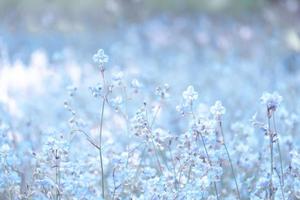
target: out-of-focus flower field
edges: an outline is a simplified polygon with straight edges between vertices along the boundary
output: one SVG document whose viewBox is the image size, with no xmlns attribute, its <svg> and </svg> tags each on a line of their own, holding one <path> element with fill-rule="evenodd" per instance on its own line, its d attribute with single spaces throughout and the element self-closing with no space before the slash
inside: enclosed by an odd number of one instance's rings
<svg viewBox="0 0 300 200">
<path fill-rule="evenodd" d="M 167 200 L 171 199 L 186 200 L 232 200 L 289 200 L 300 199 L 300 117 L 300 2 L 296 0 L 278 1 L 216 0 L 210 1 L 145 1 L 139 0 L 117 1 L 79 1 L 77 5 L 68 1 L 0 1 L 1 18 L 0 25 L 0 199 L 7 200 L 120 200 L 124 199 Z"/>
</svg>

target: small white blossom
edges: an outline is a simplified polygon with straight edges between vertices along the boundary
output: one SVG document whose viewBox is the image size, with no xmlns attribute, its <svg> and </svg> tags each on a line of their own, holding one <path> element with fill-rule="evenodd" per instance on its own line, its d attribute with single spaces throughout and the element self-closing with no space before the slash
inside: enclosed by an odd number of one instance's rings
<svg viewBox="0 0 300 200">
<path fill-rule="evenodd" d="M 117 71 L 119 72 L 113 73 L 113 80 L 115 81 L 119 81 L 123 79 L 124 75 L 125 74 L 121 71 Z"/>
<path fill-rule="evenodd" d="M 164 84 L 162 87 L 160 86 L 156 88 L 156 92 L 154 93 L 158 96 L 162 98 L 160 99 L 165 99 L 169 98 L 170 94 L 169 96 L 169 92 L 170 86 L 168 84 Z"/>
<path fill-rule="evenodd" d="M 136 94 L 137 92 L 138 94 L 139 89 L 143 86 L 142 85 L 137 79 L 133 79 L 131 82 L 131 86 Z"/>
<path fill-rule="evenodd" d="M 122 81 L 124 76 L 124 73 L 122 71 L 118 71 L 120 72 L 113 73 L 113 77 L 112 78 L 115 86 L 121 86 L 122 85 Z"/>
<path fill-rule="evenodd" d="M 132 87 L 137 89 L 142 87 L 142 85 L 137 79 L 133 79 L 131 82 L 131 85 Z"/>
<path fill-rule="evenodd" d="M 282 100 L 282 96 L 280 96 L 277 92 L 269 93 L 266 92 L 264 93 L 263 94 L 260 99 L 261 99 L 262 104 L 265 104 L 267 106 L 268 110 L 272 110 L 275 111 L 276 109 L 280 104 Z"/>
<path fill-rule="evenodd" d="M 210 108 L 211 113 L 215 116 L 220 116 L 224 115 L 226 111 L 225 106 L 224 108 L 221 101 L 216 101 L 214 105 Z"/>
<path fill-rule="evenodd" d="M 94 62 L 102 66 L 106 63 L 108 62 L 109 58 L 105 53 L 103 49 L 99 49 L 95 55 L 93 57 Z"/>
<path fill-rule="evenodd" d="M 182 105 L 177 105 L 176 107 L 176 111 L 183 115 L 184 115 L 185 111 L 184 113 L 184 109 Z"/>
<path fill-rule="evenodd" d="M 118 96 L 114 98 L 111 100 L 115 105 L 121 105 L 123 102 L 123 98 L 120 96 Z"/>
<path fill-rule="evenodd" d="M 101 96 L 102 91 L 103 87 L 102 85 L 98 83 L 96 86 L 93 86 L 89 87 L 90 90 L 93 96 L 96 97 Z"/>
<path fill-rule="evenodd" d="M 198 96 L 198 94 L 194 89 L 194 87 L 190 85 L 191 86 L 187 86 L 189 87 L 184 91 L 182 95 L 183 97 L 186 101 L 186 102 L 191 103 L 193 101 L 197 100 Z"/>
</svg>

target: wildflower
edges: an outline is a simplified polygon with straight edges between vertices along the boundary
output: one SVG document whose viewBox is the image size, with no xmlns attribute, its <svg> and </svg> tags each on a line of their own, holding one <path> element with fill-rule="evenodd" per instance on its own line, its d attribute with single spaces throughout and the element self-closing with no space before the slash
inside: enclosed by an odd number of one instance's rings
<svg viewBox="0 0 300 200">
<path fill-rule="evenodd" d="M 98 83 L 97 85 L 93 87 L 89 87 L 89 89 L 94 97 L 96 97 L 101 96 L 103 87 L 102 85 Z"/>
<path fill-rule="evenodd" d="M 121 71 L 118 72 L 113 74 L 113 80 L 116 86 L 120 86 L 122 84 L 122 80 L 124 76 L 124 73 Z"/>
<path fill-rule="evenodd" d="M 226 111 L 225 106 L 224 108 L 221 101 L 216 101 L 214 105 L 210 108 L 211 113 L 215 116 L 219 116 L 217 117 L 224 115 Z"/>
<path fill-rule="evenodd" d="M 132 128 L 133 132 L 136 136 L 142 136 L 142 137 L 146 136 L 147 138 L 151 137 L 149 136 L 150 130 L 148 129 L 150 129 L 146 114 L 146 111 L 143 109 L 139 109 L 132 119 L 131 120 L 132 124 Z"/>
<path fill-rule="evenodd" d="M 112 101 L 113 103 L 118 105 L 122 104 L 123 100 L 124 99 L 120 96 L 115 97 L 117 98 L 112 99 Z"/>
<path fill-rule="evenodd" d="M 170 86 L 168 84 L 164 84 L 161 88 L 160 86 L 156 88 L 156 90 L 155 94 L 161 98 L 161 99 L 165 99 L 169 97 L 170 96 L 169 93 Z"/>
<path fill-rule="evenodd" d="M 120 96 L 118 96 L 116 97 L 112 99 L 111 98 L 111 103 L 113 107 L 114 107 L 116 111 L 120 109 L 118 108 L 122 105 L 123 101 L 123 98 Z"/>
<path fill-rule="evenodd" d="M 181 105 L 177 105 L 176 107 L 176 111 L 180 113 L 182 115 L 184 115 L 185 111 L 184 112 L 184 107 Z"/>
<path fill-rule="evenodd" d="M 133 79 L 131 82 L 131 87 L 138 89 L 142 87 L 142 85 L 137 79 Z"/>
<path fill-rule="evenodd" d="M 198 94 L 194 89 L 194 87 L 190 85 L 191 86 L 187 86 L 189 87 L 184 91 L 182 95 L 184 99 L 185 99 L 187 103 L 190 103 L 196 100 L 197 100 L 198 96 Z"/>
<path fill-rule="evenodd" d="M 102 68 L 104 64 L 108 62 L 109 58 L 105 53 L 103 49 L 99 49 L 95 55 L 93 57 L 94 62 L 98 64 L 99 64 Z"/>
<path fill-rule="evenodd" d="M 263 94 L 260 99 L 261 99 L 262 104 L 265 104 L 267 107 L 269 111 L 275 111 L 276 109 L 280 104 L 282 100 L 282 96 L 280 96 L 277 92 L 269 93 L 266 92 L 264 93 Z"/>
<path fill-rule="evenodd" d="M 131 82 L 131 86 L 133 89 L 134 93 L 138 93 L 139 89 L 143 86 L 142 85 L 137 79 L 133 79 Z"/>
</svg>

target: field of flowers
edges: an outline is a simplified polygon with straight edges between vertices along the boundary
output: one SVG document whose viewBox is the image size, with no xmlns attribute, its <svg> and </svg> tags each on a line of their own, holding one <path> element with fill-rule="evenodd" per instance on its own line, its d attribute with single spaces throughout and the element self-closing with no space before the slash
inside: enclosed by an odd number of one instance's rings
<svg viewBox="0 0 300 200">
<path fill-rule="evenodd" d="M 255 16 L 247 15 L 239 17 L 207 14 L 185 15 L 154 15 L 141 22 L 136 22 L 107 31 L 98 39 L 96 35 L 88 36 L 95 39 L 78 50 L 78 44 L 83 36 L 65 41 L 66 47 L 53 49 L 49 46 L 64 40 L 62 36 L 50 41 L 48 37 L 25 39 L 19 35 L 6 32 L 0 23 L 0 200 L 136 200 L 234 200 L 300 200 L 300 36 L 299 9 L 293 10 L 298 1 L 288 1 L 295 3 L 288 8 L 290 15 L 285 15 L 282 7 L 267 9 Z M 47 45 L 33 46 L 40 41 L 44 41 Z"/>
</svg>

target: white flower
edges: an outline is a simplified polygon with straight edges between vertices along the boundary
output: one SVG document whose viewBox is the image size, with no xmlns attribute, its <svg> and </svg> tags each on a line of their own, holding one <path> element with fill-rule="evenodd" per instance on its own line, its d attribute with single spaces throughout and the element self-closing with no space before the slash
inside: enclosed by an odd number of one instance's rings
<svg viewBox="0 0 300 200">
<path fill-rule="evenodd" d="M 93 57 L 94 62 L 100 65 L 104 65 L 103 64 L 108 62 L 109 58 L 106 54 L 105 54 L 103 49 L 99 49 L 95 55 Z"/>
<path fill-rule="evenodd" d="M 121 86 L 122 84 L 122 80 L 124 76 L 123 72 L 122 71 L 118 71 L 120 72 L 113 73 L 113 81 L 116 86 Z"/>
<path fill-rule="evenodd" d="M 138 89 L 142 87 L 142 85 L 137 79 L 133 79 L 131 82 L 131 87 L 135 89 Z"/>
<path fill-rule="evenodd" d="M 160 99 L 165 99 L 169 98 L 170 94 L 169 96 L 169 92 L 170 86 L 168 84 L 164 84 L 161 88 L 160 86 L 156 88 L 156 90 L 155 94 L 160 97 L 162 98 Z"/>
<path fill-rule="evenodd" d="M 9 152 L 10 148 L 8 144 L 3 144 L 0 148 L 0 152 L 2 153 L 6 153 Z"/>
<path fill-rule="evenodd" d="M 118 96 L 116 97 L 111 100 L 113 104 L 117 105 L 121 105 L 123 102 L 123 98 L 120 96 Z"/>
<path fill-rule="evenodd" d="M 221 102 L 222 101 L 216 101 L 214 105 L 210 108 L 211 113 L 215 116 L 219 116 L 224 115 L 226 111 L 225 106 L 224 108 Z"/>
<path fill-rule="evenodd" d="M 115 81 L 119 81 L 123 79 L 124 75 L 125 74 L 121 71 L 117 71 L 119 72 L 113 73 L 113 80 Z"/>
<path fill-rule="evenodd" d="M 190 103 L 195 100 L 197 100 L 198 96 L 198 94 L 194 89 L 194 87 L 190 85 L 191 86 L 187 86 L 189 87 L 184 91 L 182 95 L 183 97 L 186 101 L 186 102 Z"/>
<path fill-rule="evenodd" d="M 264 93 L 263 94 L 260 99 L 261 99 L 262 104 L 265 104 L 267 106 L 268 110 L 274 110 L 272 111 L 276 110 L 276 109 L 280 104 L 282 100 L 282 96 L 280 96 L 277 92 L 269 93 L 266 92 Z"/>
<path fill-rule="evenodd" d="M 177 105 L 176 107 L 176 111 L 183 115 L 184 113 L 184 109 L 182 105 Z"/>
</svg>

